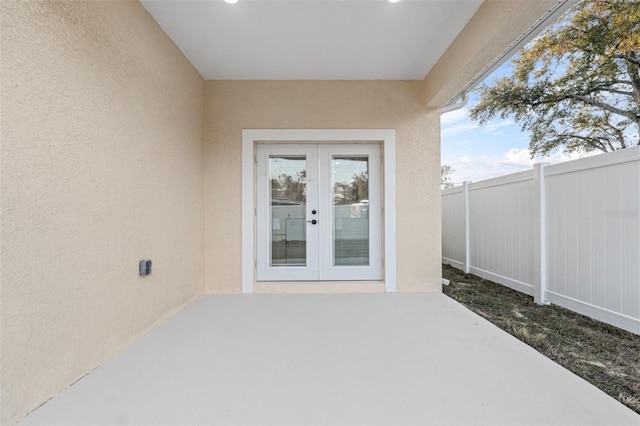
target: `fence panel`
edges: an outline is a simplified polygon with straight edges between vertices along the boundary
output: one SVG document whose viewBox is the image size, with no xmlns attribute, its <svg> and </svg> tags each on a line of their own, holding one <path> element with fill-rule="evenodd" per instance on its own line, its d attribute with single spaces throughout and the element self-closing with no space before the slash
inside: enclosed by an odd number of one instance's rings
<svg viewBox="0 0 640 426">
<path fill-rule="evenodd" d="M 554 303 L 565 305 L 584 304 L 583 309 L 592 316 L 611 317 L 618 315 L 631 318 L 640 318 L 640 161 L 619 162 L 615 163 L 590 161 L 589 168 L 579 162 L 575 162 L 573 170 L 566 166 L 561 169 L 550 167 L 546 169 L 547 209 L 547 242 L 549 254 L 547 264 L 547 298 Z"/>
<path fill-rule="evenodd" d="M 640 334 L 640 147 L 611 153 L 518 173 L 442 191 L 443 263 L 447 263 L 536 297 L 539 303 L 550 302 Z"/>
<path fill-rule="evenodd" d="M 494 179 L 469 185 L 469 201 L 471 214 L 469 223 L 470 241 L 470 272 L 489 279 L 500 280 L 503 284 L 533 296 L 534 268 L 535 258 L 533 254 L 535 247 L 534 221 L 536 218 L 534 206 L 535 202 L 535 188 L 532 171 L 509 176 L 509 180 L 501 179 Z"/>
<path fill-rule="evenodd" d="M 465 201 L 462 187 L 459 187 L 443 191 L 442 196 L 442 256 L 445 262 L 464 270 L 465 254 Z"/>
</svg>

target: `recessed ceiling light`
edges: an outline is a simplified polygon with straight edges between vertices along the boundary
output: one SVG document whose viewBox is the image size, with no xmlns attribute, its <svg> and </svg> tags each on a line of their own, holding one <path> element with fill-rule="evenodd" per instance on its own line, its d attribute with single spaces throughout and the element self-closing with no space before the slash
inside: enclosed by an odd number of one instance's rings
<svg viewBox="0 0 640 426">
<path fill-rule="evenodd" d="M 401 0 L 387 0 L 391 3 L 396 3 L 400 1 Z"/>
<path fill-rule="evenodd" d="M 232 4 L 236 4 L 238 0 L 223 0 L 226 2 L 224 3 Z"/>
</svg>

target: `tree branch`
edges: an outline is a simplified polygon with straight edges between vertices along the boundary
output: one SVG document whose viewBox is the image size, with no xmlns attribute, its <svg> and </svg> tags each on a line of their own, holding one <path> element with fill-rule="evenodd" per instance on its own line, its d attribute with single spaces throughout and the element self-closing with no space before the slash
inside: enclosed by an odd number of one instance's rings
<svg viewBox="0 0 640 426">
<path fill-rule="evenodd" d="M 625 91 L 611 88 L 603 87 L 597 89 L 600 91 L 604 91 L 608 92 L 622 95 L 627 96 L 633 96 L 634 94 L 634 92 Z"/>
<path fill-rule="evenodd" d="M 627 65 L 627 73 L 631 79 L 631 84 L 634 94 L 637 103 L 640 104 L 640 67 L 632 65 Z"/>
<path fill-rule="evenodd" d="M 640 66 L 640 58 L 637 58 L 630 55 L 622 54 L 621 54 L 613 56 L 616 58 L 625 60 L 634 64 Z"/>
<path fill-rule="evenodd" d="M 610 151 L 607 147 L 600 139 L 592 137 L 579 135 L 580 134 L 568 133 L 562 133 L 556 130 L 552 131 L 557 138 L 575 138 L 583 141 L 587 146 L 591 146 L 592 148 L 600 150 L 606 152 L 615 151 L 615 149 L 609 142 Z"/>
<path fill-rule="evenodd" d="M 532 102 L 531 106 L 537 106 L 556 103 L 566 100 L 572 99 L 597 107 L 615 114 L 626 117 L 637 123 L 640 119 L 633 111 L 624 110 L 591 98 L 574 94 L 568 94 L 561 96 L 548 98 L 538 102 Z"/>
</svg>

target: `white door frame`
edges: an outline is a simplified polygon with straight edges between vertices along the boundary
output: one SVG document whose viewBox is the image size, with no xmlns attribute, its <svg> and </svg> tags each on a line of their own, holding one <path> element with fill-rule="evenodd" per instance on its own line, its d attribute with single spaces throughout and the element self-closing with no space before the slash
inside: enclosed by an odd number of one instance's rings
<svg viewBox="0 0 640 426">
<path fill-rule="evenodd" d="M 396 212 L 395 183 L 395 129 L 244 129 L 242 133 L 242 293 L 253 293 L 255 278 L 256 242 L 255 199 L 256 194 L 255 181 L 255 154 L 256 144 L 260 142 L 271 142 L 275 143 L 286 142 L 312 143 L 327 142 L 339 143 L 370 142 L 378 142 L 382 144 L 383 159 L 384 215 L 384 279 L 386 292 L 396 292 Z"/>
</svg>

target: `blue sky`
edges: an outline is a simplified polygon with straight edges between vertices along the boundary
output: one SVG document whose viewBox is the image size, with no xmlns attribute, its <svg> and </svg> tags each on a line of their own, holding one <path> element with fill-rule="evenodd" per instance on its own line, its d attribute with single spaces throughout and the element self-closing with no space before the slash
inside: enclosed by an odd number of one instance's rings
<svg viewBox="0 0 640 426">
<path fill-rule="evenodd" d="M 530 169 L 535 163 L 543 161 L 551 164 L 579 158 L 577 154 L 570 155 L 562 152 L 558 152 L 544 158 L 531 159 L 529 149 L 529 134 L 521 131 L 520 126 L 510 119 L 495 119 L 482 127 L 468 119 L 468 109 L 479 102 L 479 97 L 472 92 L 469 101 L 466 107 L 441 115 L 441 156 L 442 164 L 452 166 L 455 170 L 452 176 L 453 183 L 457 185 L 465 181 L 477 181 Z M 509 60 L 486 79 L 486 83 L 491 85 L 493 81 L 509 74 L 513 68 Z"/>
</svg>

